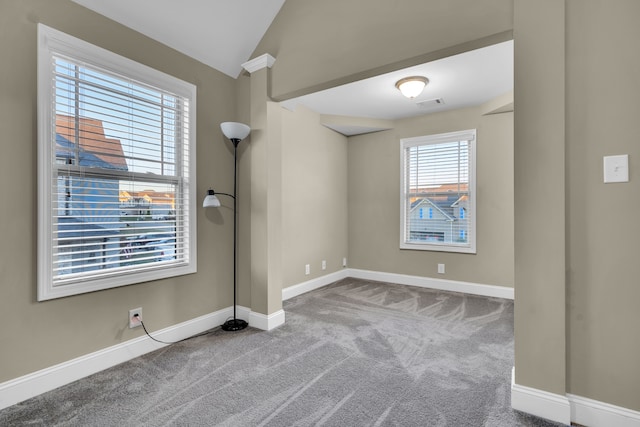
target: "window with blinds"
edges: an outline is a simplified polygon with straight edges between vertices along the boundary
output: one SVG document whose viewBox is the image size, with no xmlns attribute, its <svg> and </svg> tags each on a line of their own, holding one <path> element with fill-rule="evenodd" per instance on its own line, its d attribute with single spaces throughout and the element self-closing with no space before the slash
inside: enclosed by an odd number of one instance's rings
<svg viewBox="0 0 640 427">
<path fill-rule="evenodd" d="M 39 118 L 39 260 L 38 299 L 43 300 L 196 272 L 195 238 L 195 86 L 97 47 L 40 24 L 39 29 Z"/>
<path fill-rule="evenodd" d="M 410 249 L 475 253 L 475 197 L 475 129 L 457 132 L 411 138 L 401 140 L 401 186 L 401 230 L 400 249 Z"/>
</svg>

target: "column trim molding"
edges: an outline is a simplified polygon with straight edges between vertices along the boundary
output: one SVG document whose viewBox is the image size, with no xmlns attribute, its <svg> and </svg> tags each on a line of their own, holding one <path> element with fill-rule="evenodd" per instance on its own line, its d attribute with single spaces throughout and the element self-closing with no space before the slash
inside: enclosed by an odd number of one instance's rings
<svg viewBox="0 0 640 427">
<path fill-rule="evenodd" d="M 275 58 L 269 54 L 266 53 L 262 55 L 241 64 L 242 68 L 244 68 L 247 72 L 252 73 L 256 71 L 260 70 L 264 68 L 271 68 L 275 62 Z"/>
</svg>

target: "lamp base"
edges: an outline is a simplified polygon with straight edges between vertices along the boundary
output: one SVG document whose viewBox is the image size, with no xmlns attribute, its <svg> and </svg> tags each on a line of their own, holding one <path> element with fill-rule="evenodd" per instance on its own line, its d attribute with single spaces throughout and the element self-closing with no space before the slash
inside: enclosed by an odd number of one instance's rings
<svg viewBox="0 0 640 427">
<path fill-rule="evenodd" d="M 247 322 L 241 319 L 231 319 L 227 321 L 221 326 L 222 330 L 227 331 L 236 331 L 244 329 L 248 326 Z"/>
</svg>

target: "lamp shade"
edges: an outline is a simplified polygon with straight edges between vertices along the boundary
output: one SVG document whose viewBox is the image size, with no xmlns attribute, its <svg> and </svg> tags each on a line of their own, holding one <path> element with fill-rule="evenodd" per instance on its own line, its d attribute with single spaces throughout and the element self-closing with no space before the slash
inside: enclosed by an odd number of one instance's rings
<svg viewBox="0 0 640 427">
<path fill-rule="evenodd" d="M 203 208 L 216 207 L 222 206 L 221 205 L 219 200 L 216 195 L 215 197 L 215 193 L 212 189 L 208 190 L 207 195 L 204 200 L 203 203 Z"/>
<path fill-rule="evenodd" d="M 251 130 L 249 126 L 245 124 L 236 122 L 224 122 L 220 124 L 223 134 L 229 139 L 234 140 L 242 140 L 248 136 Z"/>
<path fill-rule="evenodd" d="M 420 76 L 414 76 L 401 79 L 395 85 L 405 97 L 412 99 L 420 95 L 429 81 L 426 77 Z"/>
</svg>

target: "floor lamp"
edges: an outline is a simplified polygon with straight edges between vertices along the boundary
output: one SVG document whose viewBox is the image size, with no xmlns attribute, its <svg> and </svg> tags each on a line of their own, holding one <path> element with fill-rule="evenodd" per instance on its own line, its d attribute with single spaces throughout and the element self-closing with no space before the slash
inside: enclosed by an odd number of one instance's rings
<svg viewBox="0 0 640 427">
<path fill-rule="evenodd" d="M 233 224 L 233 313 L 233 318 L 226 321 L 221 327 L 224 331 L 236 331 L 241 330 L 247 327 L 248 323 L 242 319 L 238 319 L 236 315 L 237 273 L 237 167 L 238 163 L 237 158 L 237 148 L 239 143 L 249 135 L 251 128 L 245 124 L 234 122 L 225 122 L 220 124 L 223 134 L 233 143 L 234 149 L 234 185 L 233 194 L 215 192 L 213 189 L 209 189 L 203 203 L 203 208 L 216 207 L 220 207 L 220 202 L 216 195 L 217 194 L 228 196 L 233 199 L 233 213 L 234 217 Z"/>
</svg>

